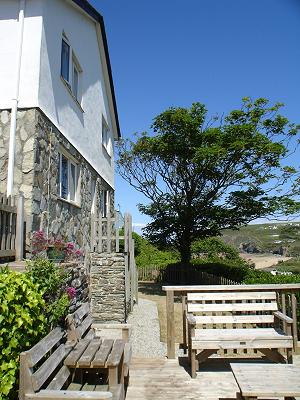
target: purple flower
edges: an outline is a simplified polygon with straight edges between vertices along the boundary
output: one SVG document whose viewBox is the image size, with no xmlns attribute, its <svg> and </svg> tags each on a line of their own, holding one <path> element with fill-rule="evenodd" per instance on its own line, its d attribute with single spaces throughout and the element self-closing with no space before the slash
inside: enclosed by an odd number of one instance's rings
<svg viewBox="0 0 300 400">
<path fill-rule="evenodd" d="M 72 299 L 76 297 L 76 289 L 72 287 L 67 287 L 66 292 L 69 297 L 69 299 Z"/>
</svg>

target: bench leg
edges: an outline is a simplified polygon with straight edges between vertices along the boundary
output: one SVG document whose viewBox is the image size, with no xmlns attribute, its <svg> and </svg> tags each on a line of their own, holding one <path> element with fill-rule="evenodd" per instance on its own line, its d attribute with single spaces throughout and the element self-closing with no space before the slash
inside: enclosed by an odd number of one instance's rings
<svg viewBox="0 0 300 400">
<path fill-rule="evenodd" d="M 109 386 L 116 386 L 118 383 L 118 367 L 116 366 L 114 367 L 109 367 Z"/>
<path fill-rule="evenodd" d="M 292 364 L 293 362 L 293 354 L 292 356 L 293 350 L 289 348 L 288 350 L 287 348 L 287 362 L 288 364 Z"/>
<path fill-rule="evenodd" d="M 196 378 L 197 374 L 196 375 L 196 371 L 198 363 L 196 359 L 196 351 L 195 349 L 191 349 L 190 351 L 191 359 L 191 376 L 192 378 Z"/>
</svg>

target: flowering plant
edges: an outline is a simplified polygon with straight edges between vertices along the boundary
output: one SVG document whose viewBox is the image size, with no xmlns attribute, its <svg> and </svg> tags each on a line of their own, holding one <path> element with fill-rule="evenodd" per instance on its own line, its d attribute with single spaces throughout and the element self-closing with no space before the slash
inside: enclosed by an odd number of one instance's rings
<svg viewBox="0 0 300 400">
<path fill-rule="evenodd" d="M 48 239 L 46 235 L 43 231 L 39 230 L 40 231 L 33 232 L 32 239 L 32 253 L 36 256 L 40 256 L 43 251 L 47 250 L 49 259 L 51 258 L 69 261 L 78 261 L 83 257 L 83 252 L 75 243 L 71 242 L 67 242 L 66 240 L 59 238 L 52 238 Z"/>
<path fill-rule="evenodd" d="M 66 292 L 70 300 L 74 299 L 76 296 L 76 289 L 73 287 L 67 287 L 66 290 Z"/>
</svg>

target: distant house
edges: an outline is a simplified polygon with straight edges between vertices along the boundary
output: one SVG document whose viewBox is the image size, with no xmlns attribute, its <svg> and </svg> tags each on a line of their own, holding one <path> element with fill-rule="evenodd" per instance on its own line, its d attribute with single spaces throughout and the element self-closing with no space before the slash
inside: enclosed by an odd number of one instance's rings
<svg viewBox="0 0 300 400">
<path fill-rule="evenodd" d="M 114 209 L 114 141 L 120 139 L 120 132 L 110 62 L 103 18 L 86 0 L 0 0 L 0 194 L 17 195 L 21 190 L 25 196 L 25 206 L 27 217 L 27 232 L 42 229 L 49 232 L 49 236 L 64 235 L 88 250 L 90 246 L 91 213 L 101 213 L 104 217 Z"/>
</svg>

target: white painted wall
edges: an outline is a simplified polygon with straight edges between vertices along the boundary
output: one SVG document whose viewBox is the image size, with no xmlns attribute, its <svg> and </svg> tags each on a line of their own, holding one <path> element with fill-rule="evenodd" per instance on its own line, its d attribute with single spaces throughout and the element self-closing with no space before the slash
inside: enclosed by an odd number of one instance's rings
<svg viewBox="0 0 300 400">
<path fill-rule="evenodd" d="M 19 101 L 19 107 L 35 107 L 38 103 L 38 90 L 40 58 L 40 49 L 42 26 L 41 6 L 36 0 L 27 0 L 26 3 L 23 50 L 21 68 L 21 80 Z M 19 0 L 1 0 L 0 3 L 0 109 L 11 108 L 11 101 L 15 94 L 15 87 L 17 71 L 17 55 Z"/>
<path fill-rule="evenodd" d="M 21 71 L 19 108 L 39 107 L 106 181 L 110 186 L 114 187 L 113 137 L 118 135 L 113 129 L 112 119 L 109 108 L 96 31 L 96 23 L 75 6 L 67 0 L 26 0 L 23 51 Z M 14 88 L 15 64 L 15 54 L 17 35 L 18 0 L 0 0 L 0 109 L 11 107 L 11 99 Z M 64 30 L 83 70 L 82 75 L 81 90 L 82 94 L 81 109 L 70 93 L 60 76 L 61 48 L 62 34 Z M 110 146 L 111 160 L 106 154 L 102 147 L 102 114 L 108 124 L 111 132 Z"/>
</svg>

